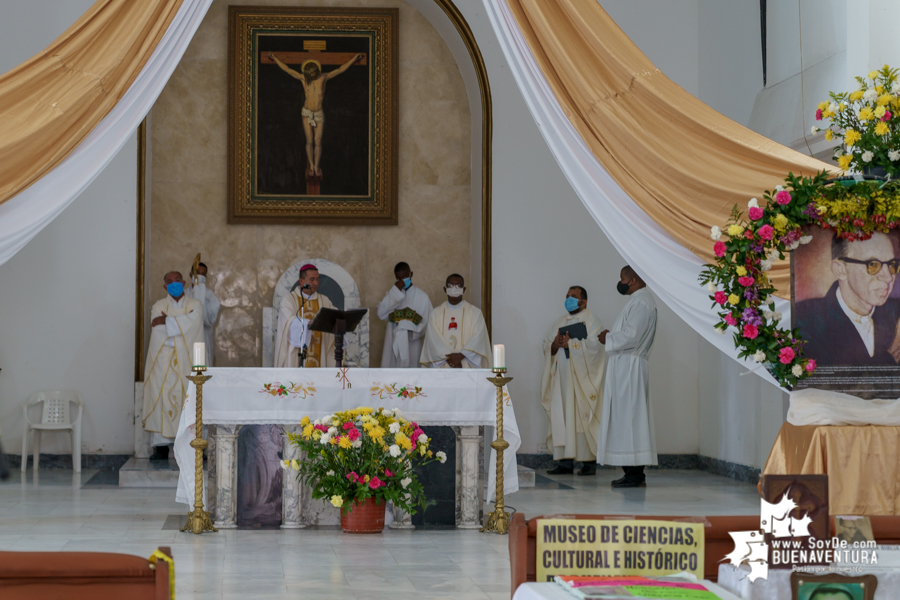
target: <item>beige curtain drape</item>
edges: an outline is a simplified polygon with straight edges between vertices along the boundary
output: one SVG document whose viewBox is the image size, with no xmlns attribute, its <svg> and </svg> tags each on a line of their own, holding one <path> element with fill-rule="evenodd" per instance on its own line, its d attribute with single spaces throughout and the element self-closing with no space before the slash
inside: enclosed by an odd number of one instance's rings
<svg viewBox="0 0 900 600">
<path fill-rule="evenodd" d="M 125 93 L 155 49 L 181 5 L 183 0 L 98 0 L 92 7 L 45 50 L 0 77 L 0 204 L 10 199 L 44 175 L 65 158 L 107 114 Z"/>
<path fill-rule="evenodd" d="M 838 170 L 827 164 L 784 147 L 737 124 L 698 100 L 663 75 L 622 31 L 595 0 L 506 0 L 533 54 L 563 111 L 602 165 L 640 208 L 682 245 L 708 263 L 714 260 L 709 232 L 713 225 L 722 226 L 736 203 L 746 212 L 746 202 L 781 183 L 788 173 L 811 175 L 824 169 Z M 790 298 L 789 265 L 783 260 L 770 273 L 782 297 Z"/>
</svg>

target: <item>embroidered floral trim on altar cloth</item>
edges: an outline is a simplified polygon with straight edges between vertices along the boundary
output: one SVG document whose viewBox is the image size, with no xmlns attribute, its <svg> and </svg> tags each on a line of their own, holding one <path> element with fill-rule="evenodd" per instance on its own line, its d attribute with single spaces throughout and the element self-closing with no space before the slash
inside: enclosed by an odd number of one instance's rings
<svg viewBox="0 0 900 600">
<path fill-rule="evenodd" d="M 373 386 L 370 388 L 371 396 L 376 396 L 380 399 L 387 399 L 391 398 L 402 399 L 413 399 L 428 396 L 422 392 L 423 388 L 410 385 L 398 388 L 398 384 L 382 384 L 378 382 L 373 382 Z"/>
<path fill-rule="evenodd" d="M 287 387 L 279 382 L 273 383 L 265 383 L 263 389 L 258 392 L 268 394 L 275 397 L 284 397 L 289 396 L 293 398 L 307 399 L 315 396 L 317 390 L 312 382 L 302 383 L 297 383 L 289 382 Z"/>
</svg>

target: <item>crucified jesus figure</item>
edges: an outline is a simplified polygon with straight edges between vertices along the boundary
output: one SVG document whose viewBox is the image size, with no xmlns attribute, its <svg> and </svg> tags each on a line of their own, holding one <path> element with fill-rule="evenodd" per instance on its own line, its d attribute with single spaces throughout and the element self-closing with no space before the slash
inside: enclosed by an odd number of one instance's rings
<svg viewBox="0 0 900 600">
<path fill-rule="evenodd" d="M 307 176 L 323 177 L 320 164 L 324 124 L 323 99 L 327 81 L 345 72 L 349 67 L 363 59 L 363 54 L 357 54 L 350 60 L 333 71 L 322 73 L 320 63 L 315 60 L 307 60 L 301 66 L 301 73 L 293 70 L 276 57 L 273 52 L 269 52 L 268 57 L 272 60 L 285 72 L 301 82 L 305 93 L 305 101 L 301 112 L 306 140 L 307 168 Z"/>
</svg>

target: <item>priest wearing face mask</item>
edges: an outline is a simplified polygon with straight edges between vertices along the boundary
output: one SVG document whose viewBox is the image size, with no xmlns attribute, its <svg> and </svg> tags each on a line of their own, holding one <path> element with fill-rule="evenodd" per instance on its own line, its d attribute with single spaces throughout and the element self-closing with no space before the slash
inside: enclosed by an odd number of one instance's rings
<svg viewBox="0 0 900 600">
<path fill-rule="evenodd" d="M 281 301 L 277 325 L 275 367 L 284 368 L 298 368 L 300 364 L 299 352 L 304 346 L 307 348 L 304 366 L 308 368 L 327 367 L 334 367 L 336 363 L 334 353 L 334 335 L 308 329 L 315 317 L 322 308 L 335 308 L 329 299 L 317 292 L 319 285 L 319 272 L 313 264 L 306 264 L 301 267 L 298 282 L 293 291 Z"/>
<path fill-rule="evenodd" d="M 612 482 L 612 486 L 620 488 L 645 486 L 644 465 L 658 465 L 653 419 L 649 395 L 649 358 L 655 335 L 657 312 L 655 301 L 645 283 L 629 265 L 621 270 L 617 291 L 631 297 L 610 330 L 599 333 L 599 341 L 606 346 L 607 367 L 602 404 L 602 414 L 596 463 L 605 465 L 622 466 L 626 476 Z"/>
<path fill-rule="evenodd" d="M 407 262 L 400 262 L 395 266 L 394 273 L 396 280 L 378 306 L 377 311 L 378 317 L 387 323 L 381 368 L 418 368 L 422 347 L 422 342 L 432 309 L 431 303 L 427 294 L 412 283 L 413 272 Z"/>
<path fill-rule="evenodd" d="M 444 289 L 448 300 L 434 309 L 429 319 L 420 362 L 424 367 L 439 368 L 490 368 L 492 358 L 490 342 L 482 312 L 478 308 L 463 300 L 465 286 L 463 277 L 457 274 L 452 274 L 446 280 Z"/>
<path fill-rule="evenodd" d="M 151 309 L 151 334 L 144 376 L 142 423 L 144 429 L 151 433 L 151 440 L 154 450 L 151 460 L 164 460 L 168 458 L 169 445 L 174 441 L 189 383 L 186 378 L 190 374 L 192 365 L 191 357 L 194 343 L 203 342 L 203 305 L 197 300 L 185 295 L 182 275 L 178 272 L 168 272 L 163 279 L 167 294 L 165 298 L 156 302 Z"/>
<path fill-rule="evenodd" d="M 204 339 L 206 345 L 208 366 L 214 365 L 214 341 L 213 330 L 220 308 L 220 301 L 214 293 L 206 287 L 208 271 L 206 264 L 199 262 L 196 274 L 192 270 L 186 286 L 185 294 L 203 303 Z"/>
<path fill-rule="evenodd" d="M 574 473 L 574 460 L 584 463 L 577 475 L 594 475 L 596 471 L 596 451 L 600 426 L 600 403 L 602 398 L 606 358 L 604 347 L 599 341 L 599 335 L 603 328 L 602 322 L 587 309 L 587 291 L 579 285 L 568 288 L 564 304 L 566 313 L 555 321 L 543 343 L 545 362 L 541 385 L 543 406 L 550 421 L 546 447 L 552 451 L 557 466 L 548 473 L 558 475 Z M 583 324 L 585 336 L 580 331 Z"/>
</svg>

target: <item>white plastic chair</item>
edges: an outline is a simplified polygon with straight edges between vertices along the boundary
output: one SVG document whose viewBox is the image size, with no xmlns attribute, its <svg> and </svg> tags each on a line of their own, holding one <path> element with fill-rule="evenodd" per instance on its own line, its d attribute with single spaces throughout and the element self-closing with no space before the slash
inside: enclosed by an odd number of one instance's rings
<svg viewBox="0 0 900 600">
<path fill-rule="evenodd" d="M 72 455 L 74 472 L 81 472 L 81 420 L 84 405 L 78 393 L 73 391 L 45 391 L 35 393 L 30 396 L 23 408 L 25 419 L 22 453 L 22 460 L 21 471 L 26 471 L 28 453 L 27 449 L 28 441 L 28 434 L 33 433 L 34 470 L 39 469 L 41 431 L 55 431 L 68 430 L 72 440 Z M 29 418 L 29 407 L 44 402 L 41 423 L 33 423 Z M 71 421 L 70 403 L 78 405 L 77 417 Z"/>
</svg>

